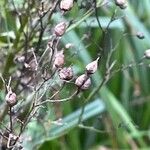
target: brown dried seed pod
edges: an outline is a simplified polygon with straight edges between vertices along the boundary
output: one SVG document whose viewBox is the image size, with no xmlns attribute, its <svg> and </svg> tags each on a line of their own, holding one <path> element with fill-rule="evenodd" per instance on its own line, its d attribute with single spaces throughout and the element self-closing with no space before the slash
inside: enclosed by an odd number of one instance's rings
<svg viewBox="0 0 150 150">
<path fill-rule="evenodd" d="M 70 10 L 73 6 L 73 0 L 61 0 L 60 5 L 60 9 L 64 11 L 66 11 Z"/>
<path fill-rule="evenodd" d="M 71 67 L 65 68 L 67 67 L 64 68 L 59 71 L 59 75 L 60 79 L 65 80 L 71 80 L 73 77 L 73 69 Z"/>
<path fill-rule="evenodd" d="M 96 72 L 98 67 L 98 64 L 99 56 L 96 60 L 90 63 L 86 66 L 86 70 L 88 74 L 92 74 Z"/>
<path fill-rule="evenodd" d="M 66 29 L 66 23 L 64 22 L 60 22 L 62 23 L 57 24 L 54 29 L 54 31 L 56 35 L 57 36 L 61 36 L 65 33 Z"/>
<path fill-rule="evenodd" d="M 54 62 L 54 66 L 58 68 L 62 67 L 64 64 L 64 54 L 62 49 L 61 51 L 57 52 L 57 54 L 55 56 Z"/>
<path fill-rule="evenodd" d="M 10 91 L 9 91 L 6 96 L 5 99 L 8 105 L 12 107 L 13 106 L 17 104 L 17 100 L 16 95 L 14 92 Z"/>
<path fill-rule="evenodd" d="M 91 79 L 86 75 L 84 74 L 80 76 L 76 79 L 75 84 L 82 89 L 84 89 L 84 90 L 89 88 L 89 87 L 91 84 Z"/>
</svg>

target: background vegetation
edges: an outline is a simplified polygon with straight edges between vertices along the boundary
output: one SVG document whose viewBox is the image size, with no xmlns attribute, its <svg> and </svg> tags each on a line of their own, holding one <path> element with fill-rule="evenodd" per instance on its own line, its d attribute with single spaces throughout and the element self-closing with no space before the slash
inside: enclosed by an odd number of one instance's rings
<svg viewBox="0 0 150 150">
<path fill-rule="evenodd" d="M 59 7 L 59 0 L 0 0 L 0 72 L 1 76 L 0 85 L 0 124 L 1 146 L 6 147 L 9 137 L 10 117 L 13 117 L 13 135 L 19 136 L 19 139 L 11 149 L 19 149 L 20 145 L 25 149 L 53 150 L 85 150 L 89 149 L 94 150 L 123 149 L 150 149 L 150 96 L 149 92 L 150 88 L 150 77 L 149 60 L 143 57 L 145 50 L 150 48 L 150 0 L 127 0 L 127 9 L 122 9 L 112 0 L 76 0 L 72 9 L 64 13 Z M 46 50 L 47 46 L 54 38 L 54 26 L 62 21 L 66 21 L 69 25 L 65 33 L 61 38 L 57 46 L 58 50 L 64 49 L 65 61 L 65 66 L 72 66 L 74 71 L 74 78 L 84 73 L 86 65 L 100 56 L 98 71 L 92 77 L 92 84 L 89 89 L 82 91 L 77 96 L 71 96 L 75 90 L 75 86 L 73 80 L 65 84 L 58 78 L 58 71 L 54 72 L 53 77 L 48 80 L 43 78 L 53 75 L 52 63 L 49 58 L 49 51 L 42 58 L 42 66 L 39 62 L 40 58 Z M 10 112 L 5 100 L 5 96 L 7 93 L 6 86 L 11 78 L 11 89 L 16 93 L 18 102 Z M 43 102 L 55 93 L 54 100 L 62 100 L 62 102 L 50 102 L 41 104 L 37 109 L 32 109 L 33 103 L 39 99 Z M 35 69 L 36 60 L 36 59 L 40 69 Z M 69 48 L 65 45 L 69 43 L 72 45 Z M 23 55 L 25 60 L 20 60 Z M 22 130 L 20 133 L 20 126 Z"/>
</svg>

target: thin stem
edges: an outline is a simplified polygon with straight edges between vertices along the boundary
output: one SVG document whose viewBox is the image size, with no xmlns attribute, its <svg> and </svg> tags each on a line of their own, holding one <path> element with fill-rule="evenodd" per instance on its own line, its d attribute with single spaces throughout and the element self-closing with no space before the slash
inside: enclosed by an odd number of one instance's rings
<svg viewBox="0 0 150 150">
<path fill-rule="evenodd" d="M 45 83 L 46 82 L 52 78 L 55 74 L 57 70 L 58 69 L 54 70 L 54 71 L 50 77 L 44 80 L 41 84 L 36 90 L 35 92 L 38 92 L 40 89 Z"/>
<path fill-rule="evenodd" d="M 49 102 L 53 103 L 58 102 L 63 102 L 71 100 L 73 97 L 77 95 L 79 91 L 77 89 L 72 95 L 67 98 L 61 99 L 48 99 L 34 106 L 36 107 L 44 104 Z"/>
<path fill-rule="evenodd" d="M 85 104 L 98 92 L 101 88 L 108 80 L 105 80 L 108 78 L 103 78 L 103 79 L 98 87 L 92 91 L 90 95 L 89 95 L 87 99 L 86 98 L 82 107 L 80 116 L 79 117 L 78 124 L 80 124 L 82 120 L 83 112 L 84 114 Z"/>
<path fill-rule="evenodd" d="M 10 113 L 9 111 L 10 123 L 10 132 L 12 133 L 13 132 L 13 128 L 12 115 L 12 107 L 10 105 L 9 109 Z"/>
<path fill-rule="evenodd" d="M 94 0 L 94 3 L 95 15 L 98 25 L 102 32 L 104 32 L 104 31 L 99 20 L 98 15 L 97 4 L 96 0 Z"/>
<path fill-rule="evenodd" d="M 86 126 L 82 124 L 79 124 L 78 127 L 84 129 L 88 130 L 99 133 L 108 133 L 112 131 L 106 131 L 97 129 L 92 126 Z"/>
</svg>

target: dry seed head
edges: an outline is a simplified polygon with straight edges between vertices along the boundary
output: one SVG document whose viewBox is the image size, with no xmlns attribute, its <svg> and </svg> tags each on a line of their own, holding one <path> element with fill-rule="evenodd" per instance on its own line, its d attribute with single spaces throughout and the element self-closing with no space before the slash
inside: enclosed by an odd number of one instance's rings
<svg viewBox="0 0 150 150">
<path fill-rule="evenodd" d="M 148 49 L 144 52 L 144 56 L 148 59 L 150 59 L 150 49 Z"/>
<path fill-rule="evenodd" d="M 67 67 L 64 68 L 59 71 L 59 75 L 60 79 L 65 80 L 71 80 L 73 77 L 73 69 L 71 67 L 65 68 Z"/>
<path fill-rule="evenodd" d="M 61 0 L 60 5 L 60 9 L 64 11 L 66 11 L 70 10 L 73 6 L 73 0 Z"/>
<path fill-rule="evenodd" d="M 90 63 L 86 66 L 86 70 L 88 74 L 92 74 L 96 72 L 98 67 L 98 64 L 99 56 L 96 60 Z"/>
<path fill-rule="evenodd" d="M 127 7 L 127 3 L 126 0 L 115 0 L 115 4 L 121 8 L 121 9 L 125 9 Z"/>
<path fill-rule="evenodd" d="M 8 105 L 12 107 L 12 106 L 16 105 L 17 101 L 16 94 L 10 90 L 10 92 L 9 90 L 5 98 L 5 99 Z"/>
<path fill-rule="evenodd" d="M 84 90 L 89 88 L 89 87 L 91 84 L 91 79 L 84 74 L 80 76 L 76 79 L 75 84 L 79 87 Z"/>
<path fill-rule="evenodd" d="M 62 49 L 61 51 L 57 52 L 57 54 L 55 56 L 54 62 L 54 66 L 58 68 L 62 67 L 64 64 L 64 54 Z"/>
<path fill-rule="evenodd" d="M 64 22 L 60 22 L 62 23 L 57 24 L 54 29 L 54 31 L 56 35 L 57 36 L 61 36 L 65 33 L 66 29 L 66 23 Z"/>
</svg>

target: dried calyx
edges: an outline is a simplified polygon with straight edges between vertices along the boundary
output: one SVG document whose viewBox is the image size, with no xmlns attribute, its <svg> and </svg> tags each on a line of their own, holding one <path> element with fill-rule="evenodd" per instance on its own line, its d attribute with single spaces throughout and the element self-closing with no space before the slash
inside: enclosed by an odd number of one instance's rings
<svg viewBox="0 0 150 150">
<path fill-rule="evenodd" d="M 11 107 L 17 104 L 17 98 L 15 93 L 13 92 L 11 91 L 13 90 L 9 90 L 7 94 L 6 95 L 5 99 L 8 105 Z"/>
<path fill-rule="evenodd" d="M 65 80 L 71 80 L 73 77 L 73 69 L 70 67 L 66 68 L 68 67 L 66 67 L 64 68 L 59 71 L 59 75 L 60 79 Z"/>
<path fill-rule="evenodd" d="M 67 26 L 65 22 L 60 22 L 62 23 L 57 24 L 54 29 L 54 31 L 55 35 L 60 37 L 61 36 L 65 33 L 66 29 Z"/>
<path fill-rule="evenodd" d="M 96 60 L 90 63 L 86 66 L 86 71 L 88 74 L 92 74 L 96 72 L 98 67 L 98 64 L 99 56 Z"/>
<path fill-rule="evenodd" d="M 125 9 L 127 7 L 127 3 L 126 0 L 115 0 L 115 4 L 121 8 L 119 9 Z"/>
<path fill-rule="evenodd" d="M 76 85 L 81 89 L 84 90 L 89 88 L 91 84 L 91 80 L 89 76 L 88 78 L 88 76 L 84 74 L 80 76 L 76 79 L 75 84 Z"/>
<path fill-rule="evenodd" d="M 60 9 L 64 11 L 66 11 L 70 10 L 73 6 L 73 0 L 61 0 L 60 5 Z"/>
<path fill-rule="evenodd" d="M 54 61 L 54 67 L 60 68 L 61 67 L 64 65 L 64 54 L 63 50 L 59 51 L 58 51 L 55 56 Z"/>
</svg>

